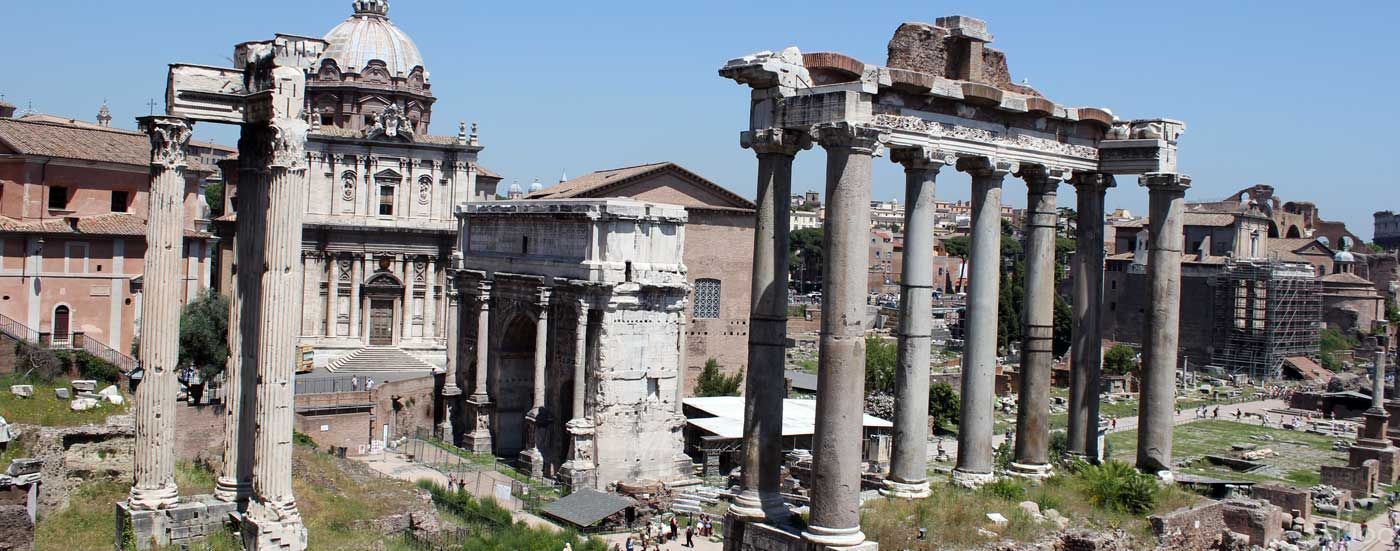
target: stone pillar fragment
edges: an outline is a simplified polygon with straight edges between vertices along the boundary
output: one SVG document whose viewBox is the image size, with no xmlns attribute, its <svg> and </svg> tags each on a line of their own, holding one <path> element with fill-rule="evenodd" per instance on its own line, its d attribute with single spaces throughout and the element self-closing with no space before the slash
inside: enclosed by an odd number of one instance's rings
<svg viewBox="0 0 1400 551">
<path fill-rule="evenodd" d="M 745 521 L 765 520 L 776 523 L 786 518 L 788 512 L 781 495 L 783 389 L 786 343 L 789 216 L 792 162 L 797 152 L 811 147 L 810 135 L 776 128 L 743 132 L 740 145 L 755 151 L 758 159 L 758 179 L 751 286 L 751 303 L 748 346 L 748 366 L 745 383 L 744 441 L 741 471 L 741 490 L 729 509 L 729 514 Z"/>
<path fill-rule="evenodd" d="M 1077 174 L 1073 180 L 1077 196 L 1076 251 L 1071 264 L 1073 329 L 1071 356 L 1071 380 L 1068 419 L 1068 456 L 1079 459 L 1089 460 L 1098 458 L 1098 419 L 1102 357 L 1102 336 L 1101 317 L 1104 256 L 1104 210 L 1106 190 L 1116 185 L 1111 174 Z"/>
<path fill-rule="evenodd" d="M 824 289 L 819 350 L 819 372 L 812 472 L 811 518 L 802 535 L 810 544 L 832 546 L 857 546 L 865 541 L 859 522 L 863 427 L 863 396 L 865 349 L 866 273 L 870 220 L 871 162 L 886 137 L 876 129 L 843 122 L 819 125 L 814 130 L 818 141 L 827 152 L 827 217 L 825 221 Z"/>
<path fill-rule="evenodd" d="M 906 179 L 905 241 L 901 281 L 901 307 L 899 320 L 895 398 L 895 433 L 890 473 L 881 492 L 892 497 L 921 498 L 929 496 L 927 473 L 929 372 L 932 332 L 933 271 L 935 179 L 940 169 L 954 160 L 950 154 L 929 148 L 904 148 L 892 150 L 891 159 L 904 166 Z"/>
<path fill-rule="evenodd" d="M 997 353 L 998 302 L 1001 267 L 1000 249 L 1001 235 L 1001 188 L 1004 177 L 1017 168 L 1015 163 L 990 158 L 966 158 L 959 161 L 958 168 L 972 176 L 972 231 L 968 271 L 969 275 L 965 344 L 961 385 L 960 421 L 957 464 L 953 474 L 955 482 L 967 486 L 978 486 L 993 479 L 993 436 L 994 388 Z"/>
<path fill-rule="evenodd" d="M 1141 177 L 1140 184 L 1149 189 L 1149 242 L 1147 274 L 1148 302 L 1144 344 L 1136 466 L 1142 471 L 1152 473 L 1172 470 L 1172 436 L 1174 423 L 1175 383 L 1179 347 L 1181 267 L 1183 240 L 1184 195 L 1190 184 L 1190 177 L 1172 173 L 1151 173 Z"/>
<path fill-rule="evenodd" d="M 144 289 L 150 295 L 141 305 L 140 355 L 143 377 L 136 390 L 134 415 L 136 438 L 134 461 L 134 484 L 129 493 L 129 506 L 133 509 L 162 509 L 175 505 L 179 499 L 174 475 L 175 405 L 177 390 L 179 323 L 182 290 L 180 273 L 184 232 L 185 148 L 191 136 L 191 123 L 179 117 L 152 116 L 137 119 L 151 141 L 150 177 L 147 220 Z"/>
<path fill-rule="evenodd" d="M 1020 172 L 1028 187 L 1028 205 L 1026 217 L 1025 278 L 1022 355 L 1014 459 L 1009 469 L 1015 474 L 1028 477 L 1043 477 L 1050 475 L 1049 446 L 1049 394 L 1053 364 L 1053 343 L 1055 283 L 1055 245 L 1058 216 L 1056 203 L 1058 183 L 1066 176 L 1065 171 L 1041 166 L 1027 166 Z"/>
<path fill-rule="evenodd" d="M 265 124 L 246 124 L 243 131 L 252 133 L 258 151 L 266 155 L 266 184 L 256 191 L 253 208 L 238 215 L 253 217 L 255 233 L 243 237 L 263 240 L 262 262 L 251 265 L 260 277 L 258 341 L 256 363 L 258 369 L 253 499 L 244 518 L 243 535 L 245 547 L 251 550 L 273 549 L 298 551 L 306 548 L 306 535 L 292 490 L 293 379 L 297 362 L 297 317 L 287 313 L 302 311 L 302 282 L 301 241 L 307 174 L 305 148 L 308 123 L 300 118 L 278 117 Z M 288 80 L 304 76 L 296 69 L 276 68 L 273 73 Z"/>
<path fill-rule="evenodd" d="M 490 409 L 491 403 L 487 387 L 489 363 L 491 282 L 483 279 L 479 284 L 477 298 L 477 330 L 475 348 L 475 363 L 473 389 L 467 403 L 472 406 L 473 426 L 467 437 L 469 449 L 476 453 L 490 453 L 492 449 L 492 438 L 490 430 Z"/>
<path fill-rule="evenodd" d="M 551 418 L 545 407 L 545 393 L 548 337 L 549 333 L 549 307 L 551 290 L 546 287 L 538 290 L 538 306 L 540 310 L 536 323 L 533 363 L 532 392 L 532 407 L 526 414 L 527 447 L 520 455 L 520 460 L 523 464 L 528 465 L 531 478 L 540 479 L 544 478 L 544 457 L 539 448 L 539 441 Z"/>
</svg>

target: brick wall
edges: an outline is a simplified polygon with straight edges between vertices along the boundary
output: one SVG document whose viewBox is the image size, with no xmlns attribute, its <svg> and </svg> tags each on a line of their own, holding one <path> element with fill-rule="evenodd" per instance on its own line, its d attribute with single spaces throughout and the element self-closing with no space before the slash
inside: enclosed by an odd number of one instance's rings
<svg viewBox="0 0 1400 551">
<path fill-rule="evenodd" d="M 1321 466 L 1321 484 L 1351 491 L 1353 495 L 1368 496 L 1375 493 L 1376 489 L 1379 470 L 1379 463 L 1374 460 L 1367 460 L 1359 467 L 1325 465 Z"/>
<path fill-rule="evenodd" d="M 685 228 L 684 261 L 689 271 L 687 278 L 693 289 L 687 306 L 686 369 L 685 393 L 690 396 L 696 378 L 709 358 L 714 358 L 726 374 L 738 373 L 746 367 L 750 305 L 754 217 L 751 211 L 733 212 L 710 211 L 692 208 L 688 210 L 690 219 Z M 720 312 L 718 318 L 698 319 L 694 317 L 695 300 L 693 286 L 701 278 L 720 280 Z"/>
<path fill-rule="evenodd" d="M 437 387 L 437 376 L 427 375 L 422 377 L 382 383 L 376 382 L 372 396 L 375 418 L 371 428 L 375 439 L 382 438 L 382 426 L 388 424 L 391 438 L 395 435 L 413 435 L 416 429 L 420 428 L 431 431 L 434 427 L 435 392 Z"/>
<path fill-rule="evenodd" d="M 366 410 L 346 413 L 319 414 L 311 413 L 298 413 L 295 417 L 295 430 L 310 437 L 323 450 L 333 447 L 345 447 L 349 455 L 359 455 L 367 452 L 370 443 L 371 413 Z"/>
<path fill-rule="evenodd" d="M 1181 509 L 1161 515 L 1153 515 L 1148 518 L 1154 534 L 1159 539 L 1160 547 L 1181 551 L 1202 551 L 1214 548 L 1222 533 L 1227 530 L 1221 502 L 1211 501 L 1202 505 Z"/>
<path fill-rule="evenodd" d="M 1306 520 L 1312 517 L 1312 494 L 1309 490 L 1277 485 L 1262 484 L 1253 486 L 1251 494 L 1253 498 L 1263 500 L 1279 507 L 1285 512 L 1290 514 L 1294 511 L 1301 512 L 1301 520 Z"/>
<path fill-rule="evenodd" d="M 176 459 L 195 461 L 202 458 L 221 461 L 224 441 L 225 407 L 221 404 L 211 404 L 190 406 L 182 402 L 176 405 Z"/>
<path fill-rule="evenodd" d="M 1283 530 L 1282 519 L 1284 512 L 1278 507 L 1269 503 L 1256 500 L 1231 500 L 1223 503 L 1222 514 L 1226 526 L 1233 532 L 1249 537 L 1249 543 L 1253 546 L 1267 547 L 1270 543 L 1281 539 Z"/>
</svg>

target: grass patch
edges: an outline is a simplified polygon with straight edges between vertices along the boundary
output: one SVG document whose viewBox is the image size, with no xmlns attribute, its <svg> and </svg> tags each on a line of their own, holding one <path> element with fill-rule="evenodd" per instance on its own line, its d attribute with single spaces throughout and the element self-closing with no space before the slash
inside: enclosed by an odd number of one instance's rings
<svg viewBox="0 0 1400 551">
<path fill-rule="evenodd" d="M 450 516 L 461 529 L 452 534 L 444 534 L 444 547 L 476 551 L 554 551 L 563 548 L 566 543 L 578 551 L 607 551 L 607 546 L 602 540 L 595 538 L 584 538 L 574 531 L 532 527 L 524 522 L 515 522 L 509 510 L 499 506 L 493 499 L 478 499 L 466 492 L 460 491 L 449 491 L 428 481 L 420 481 L 418 486 L 430 492 L 434 503 L 440 510 Z"/>
<path fill-rule="evenodd" d="M 70 409 L 69 400 L 62 400 L 55 397 L 54 388 L 68 388 L 70 382 L 66 379 L 56 379 L 52 381 L 43 381 L 33 377 L 26 378 L 18 375 L 8 375 L 0 378 L 0 411 L 7 422 L 14 424 L 26 424 L 59 427 L 67 427 L 105 423 L 107 416 L 127 413 L 132 400 L 130 395 L 123 393 L 125 400 L 122 405 L 114 405 L 100 400 L 98 407 L 87 411 L 75 412 Z M 27 398 L 22 398 L 9 393 L 10 385 L 28 384 L 34 386 L 34 396 Z"/>
<path fill-rule="evenodd" d="M 1324 464 L 1341 464 L 1346 462 L 1345 453 L 1332 450 L 1334 438 L 1323 435 L 1221 420 L 1203 420 L 1176 426 L 1173 432 L 1173 457 L 1178 459 L 1211 455 L 1232 456 L 1231 444 L 1240 443 L 1254 444 L 1261 448 L 1270 448 L 1279 455 L 1261 460 L 1268 468 L 1250 472 L 1236 472 L 1226 467 L 1214 465 L 1204 460 L 1193 462 L 1179 472 L 1226 479 L 1281 483 L 1309 486 L 1319 483 L 1318 467 Z M 1109 434 L 1107 438 L 1112 460 L 1131 462 L 1135 459 L 1137 431 L 1131 430 Z M 1262 435 L 1272 436 L 1273 441 L 1257 440 L 1250 437 Z"/>
</svg>

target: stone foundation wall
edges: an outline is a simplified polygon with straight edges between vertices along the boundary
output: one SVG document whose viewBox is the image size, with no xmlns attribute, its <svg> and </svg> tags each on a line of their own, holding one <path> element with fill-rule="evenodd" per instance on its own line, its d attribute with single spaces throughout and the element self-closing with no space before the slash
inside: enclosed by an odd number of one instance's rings
<svg viewBox="0 0 1400 551">
<path fill-rule="evenodd" d="M 116 540 L 134 542 L 134 549 L 141 550 L 174 547 L 201 542 L 209 535 L 225 529 L 230 515 L 238 510 L 236 504 L 217 500 L 209 495 L 185 497 L 179 504 L 165 510 L 134 510 L 127 507 L 125 502 L 116 504 Z"/>
<path fill-rule="evenodd" d="M 38 507 L 39 516 L 49 514 L 67 507 L 71 491 L 83 482 L 100 479 L 130 480 L 133 475 L 135 433 L 131 418 L 126 416 L 114 416 L 109 419 L 109 425 L 94 425 L 66 428 L 19 426 L 22 432 L 33 433 L 29 456 L 43 462 Z"/>
<path fill-rule="evenodd" d="M 24 505 L 8 505 L 0 505 L 0 551 L 29 551 L 33 550 L 34 532 L 34 526 Z"/>
<path fill-rule="evenodd" d="M 1221 510 L 1226 526 L 1233 532 L 1247 536 L 1251 545 L 1266 547 L 1270 543 L 1281 539 L 1283 531 L 1283 520 L 1284 512 L 1278 507 L 1269 503 L 1257 500 L 1231 500 L 1224 503 Z"/>
<path fill-rule="evenodd" d="M 1379 466 L 1375 460 L 1368 460 L 1360 467 L 1325 465 L 1321 466 L 1321 484 L 1349 490 L 1353 496 L 1365 497 L 1375 494 L 1378 476 Z"/>
<path fill-rule="evenodd" d="M 391 435 L 413 435 L 418 428 L 430 431 L 434 430 L 435 391 L 437 387 L 437 377 L 433 375 L 382 383 L 376 381 L 372 394 L 376 419 L 372 428 L 375 439 L 382 438 L 382 424 L 389 424 Z M 395 401 L 396 396 L 400 407 L 395 409 Z"/>
<path fill-rule="evenodd" d="M 1223 513 L 1224 503 L 1212 501 L 1199 506 L 1177 510 L 1166 514 L 1149 516 L 1148 520 L 1162 548 L 1180 551 L 1201 551 L 1214 549 L 1222 533 L 1228 530 Z"/>
<path fill-rule="evenodd" d="M 1269 502 L 1290 514 L 1294 511 L 1300 511 L 1302 520 L 1309 520 L 1312 515 L 1312 492 L 1308 490 L 1276 485 L 1263 484 L 1252 486 L 1251 497 Z"/>
<path fill-rule="evenodd" d="M 370 439 L 371 415 L 369 411 L 322 415 L 311 413 L 297 413 L 294 418 L 295 430 L 310 437 L 323 450 L 333 447 L 343 447 L 347 449 L 347 455 L 360 455 L 367 453 Z"/>
</svg>

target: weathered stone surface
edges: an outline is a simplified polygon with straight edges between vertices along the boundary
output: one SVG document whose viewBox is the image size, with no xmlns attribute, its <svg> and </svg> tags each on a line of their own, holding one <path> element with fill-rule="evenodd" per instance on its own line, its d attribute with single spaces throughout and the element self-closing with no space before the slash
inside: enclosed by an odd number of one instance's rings
<svg viewBox="0 0 1400 551">
<path fill-rule="evenodd" d="M 1247 536 L 1251 545 L 1266 546 L 1282 538 L 1283 530 L 1282 518 L 1284 514 L 1280 508 L 1267 502 L 1256 500 L 1232 500 L 1224 502 L 1221 511 L 1225 523 L 1231 532 Z"/>
<path fill-rule="evenodd" d="M 100 405 L 96 399 L 83 397 L 80 397 L 73 400 L 70 404 L 70 409 L 73 411 L 85 411 L 96 408 Z"/>
<path fill-rule="evenodd" d="M 888 44 L 888 67 L 921 72 L 945 78 L 957 78 L 956 43 L 959 39 L 951 35 L 948 29 L 927 23 L 915 22 L 905 22 L 898 28 Z M 1035 97 L 1042 97 L 1039 92 L 1030 87 L 1015 84 L 1011 77 L 1004 53 L 984 46 L 981 50 L 981 71 L 974 80 L 1006 90 Z"/>
<path fill-rule="evenodd" d="M 230 514 L 237 511 L 236 504 L 218 500 L 208 494 L 183 498 L 181 502 L 169 508 L 158 510 L 134 509 L 125 502 L 116 504 L 117 542 L 123 541 L 127 531 L 133 532 L 128 540 L 134 542 L 136 550 L 153 549 L 153 543 L 162 548 L 169 546 L 179 547 L 200 541 L 217 531 L 225 530 Z"/>
<path fill-rule="evenodd" d="M 25 506 L 21 505 L 0 505 L 0 551 L 29 551 L 33 550 L 34 532 L 34 525 Z"/>
<path fill-rule="evenodd" d="M 1148 519 L 1154 534 L 1162 546 L 1169 549 L 1188 551 L 1212 549 L 1221 540 L 1221 534 L 1228 531 L 1223 514 L 1223 503 L 1216 501 L 1209 501 L 1203 504 L 1159 515 L 1152 515 Z"/>
<path fill-rule="evenodd" d="M 74 380 L 69 384 L 74 392 L 95 392 L 97 389 L 97 380 Z"/>
<path fill-rule="evenodd" d="M 49 514 L 67 507 L 70 493 L 80 483 L 96 479 L 128 479 L 132 474 L 132 458 L 134 443 L 134 432 L 128 418 L 128 424 L 98 426 L 94 425 L 66 428 L 22 426 L 32 458 L 41 462 L 40 475 L 42 480 L 37 504 L 39 515 Z"/>
<path fill-rule="evenodd" d="M 13 395 L 26 398 L 32 397 L 34 393 L 33 385 L 12 385 L 9 390 Z"/>
<path fill-rule="evenodd" d="M 1251 497 L 1269 502 L 1285 511 L 1299 511 L 1301 519 L 1305 521 L 1311 518 L 1313 502 L 1312 494 L 1310 490 L 1270 484 L 1258 484 L 1251 487 Z"/>
</svg>

